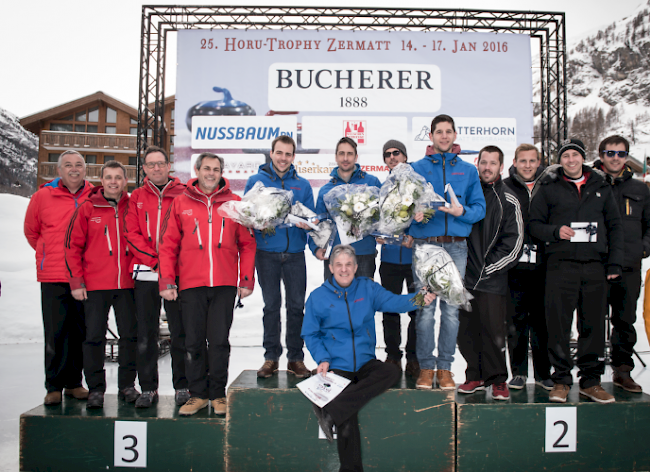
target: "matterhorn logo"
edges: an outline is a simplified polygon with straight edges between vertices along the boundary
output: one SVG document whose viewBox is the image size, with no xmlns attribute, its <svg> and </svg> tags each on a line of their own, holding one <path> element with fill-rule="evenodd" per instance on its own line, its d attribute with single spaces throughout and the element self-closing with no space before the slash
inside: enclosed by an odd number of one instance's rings
<svg viewBox="0 0 650 472">
<path fill-rule="evenodd" d="M 366 121 L 360 121 L 344 120 L 343 123 L 344 132 L 344 136 L 355 140 L 358 145 L 366 145 Z"/>
<path fill-rule="evenodd" d="M 418 135 L 415 136 L 414 140 L 417 141 L 428 141 L 430 140 L 429 135 L 430 134 L 428 126 L 424 125 Z"/>
</svg>

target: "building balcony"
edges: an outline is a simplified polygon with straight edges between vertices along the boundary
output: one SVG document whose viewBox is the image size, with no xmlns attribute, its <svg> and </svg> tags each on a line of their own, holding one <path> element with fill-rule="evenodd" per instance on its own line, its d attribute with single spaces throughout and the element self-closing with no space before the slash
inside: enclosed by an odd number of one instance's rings
<svg viewBox="0 0 650 472">
<path fill-rule="evenodd" d="M 57 164 L 56 162 L 39 162 L 38 174 L 40 178 L 47 181 L 58 177 Z M 86 179 L 93 182 L 99 182 L 102 164 L 86 164 Z M 136 184 L 137 169 L 136 166 L 126 165 L 128 184 Z"/>
<path fill-rule="evenodd" d="M 117 134 L 91 133 L 67 132 L 43 130 L 40 137 L 40 146 L 50 151 L 62 151 L 70 149 L 87 152 L 98 152 L 116 154 L 116 153 L 135 154 L 137 150 L 137 136 L 133 135 Z M 151 138 L 148 138 L 146 143 L 151 144 Z"/>
</svg>

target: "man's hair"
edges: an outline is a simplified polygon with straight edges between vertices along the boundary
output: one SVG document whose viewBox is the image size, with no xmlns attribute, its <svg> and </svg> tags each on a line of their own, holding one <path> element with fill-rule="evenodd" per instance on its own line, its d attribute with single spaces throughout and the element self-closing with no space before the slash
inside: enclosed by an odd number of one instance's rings
<svg viewBox="0 0 650 472">
<path fill-rule="evenodd" d="M 450 123 L 454 132 L 456 132 L 455 125 L 453 118 L 448 115 L 442 114 L 437 116 L 432 120 L 431 125 L 431 133 L 434 133 L 437 124 L 445 122 Z"/>
<path fill-rule="evenodd" d="M 169 159 L 167 154 L 165 150 L 163 148 L 156 146 L 150 145 L 152 146 L 147 147 L 142 158 L 142 163 L 146 162 L 147 155 L 157 152 L 162 153 L 165 159 L 165 163 L 169 164 Z"/>
<path fill-rule="evenodd" d="M 122 169 L 124 176 L 125 180 L 128 180 L 127 175 L 127 171 L 125 166 L 119 162 L 115 160 L 111 160 L 109 161 L 104 163 L 101 169 L 100 176 L 100 178 L 103 178 L 103 174 L 105 169 L 110 168 L 118 168 Z"/>
<path fill-rule="evenodd" d="M 329 263 L 333 264 L 336 258 L 342 254 L 350 256 L 353 260 L 356 265 L 357 263 L 356 254 L 355 249 L 350 245 L 346 245 L 340 244 L 335 246 L 330 254 Z"/>
<path fill-rule="evenodd" d="M 623 137 L 619 135 L 614 135 L 606 138 L 600 142 L 599 147 L 599 155 L 610 145 L 625 144 L 625 150 L 629 153 L 629 142 Z"/>
<path fill-rule="evenodd" d="M 352 138 L 346 137 L 342 137 L 338 142 L 336 146 L 336 152 L 334 153 L 338 154 L 338 150 L 340 145 L 343 144 L 348 144 L 353 147 L 355 155 L 357 155 L 357 144 Z"/>
<path fill-rule="evenodd" d="M 224 170 L 224 159 L 221 157 L 213 153 L 207 152 L 205 152 L 200 154 L 197 158 L 195 162 L 195 169 L 198 171 L 201 167 L 203 159 L 206 158 L 218 159 L 220 163 L 221 169 L 220 169 L 223 174 Z"/>
<path fill-rule="evenodd" d="M 78 152 L 75 150 L 67 150 L 60 154 L 58 158 L 57 163 L 57 167 L 61 167 L 62 165 L 63 157 L 67 155 L 75 155 L 79 156 L 84 163 L 84 168 L 85 166 L 85 160 L 83 156 Z"/>
<path fill-rule="evenodd" d="M 480 162 L 482 153 L 486 152 L 490 153 L 494 153 L 494 152 L 498 153 L 499 157 L 499 161 L 502 166 L 504 162 L 504 156 L 503 152 L 499 147 L 492 145 L 488 145 L 483 148 L 479 151 L 477 163 Z"/>
<path fill-rule="evenodd" d="M 293 146 L 293 154 L 295 154 L 296 150 L 296 144 L 292 137 L 285 135 L 281 135 L 277 137 L 272 141 L 272 152 L 274 152 L 276 143 L 279 142 L 290 145 L 289 144 Z"/>
<path fill-rule="evenodd" d="M 522 143 L 524 144 L 521 144 L 516 148 L 515 153 L 514 160 L 516 161 L 518 157 L 520 152 L 532 151 L 536 151 L 537 160 L 540 160 L 540 153 L 537 147 L 531 144 L 526 143 Z"/>
</svg>

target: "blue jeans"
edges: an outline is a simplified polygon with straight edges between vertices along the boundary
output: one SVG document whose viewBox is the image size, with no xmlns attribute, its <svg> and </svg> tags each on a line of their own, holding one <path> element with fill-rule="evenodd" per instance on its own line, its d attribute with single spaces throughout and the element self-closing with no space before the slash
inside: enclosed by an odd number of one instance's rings
<svg viewBox="0 0 650 472">
<path fill-rule="evenodd" d="M 435 332 L 435 320 L 434 316 L 436 308 L 435 302 L 418 310 L 416 321 L 416 334 L 417 340 L 416 351 L 418 360 L 421 368 L 432 370 L 436 369 L 451 370 L 451 365 L 454 359 L 459 323 L 458 307 L 449 305 L 440 299 L 441 320 L 438 341 L 438 357 L 433 354 L 436 347 Z M 431 243 L 442 247 L 449 253 L 464 280 L 467 258 L 467 241 L 449 243 Z M 414 273 L 416 291 L 420 289 L 423 285 L 418 283 Z"/>
<path fill-rule="evenodd" d="M 280 280 L 284 282 L 286 301 L 286 318 L 287 322 L 285 339 L 287 350 L 287 358 L 289 362 L 304 361 L 303 344 L 301 333 L 303 319 L 306 287 L 306 269 L 304 252 L 296 253 L 278 253 L 268 252 L 257 250 L 256 255 L 256 266 L 258 281 L 261 288 L 264 303 L 263 316 L 264 333 L 263 338 L 263 346 L 265 350 L 265 360 L 277 361 L 282 353 L 281 336 L 281 301 Z"/>
</svg>

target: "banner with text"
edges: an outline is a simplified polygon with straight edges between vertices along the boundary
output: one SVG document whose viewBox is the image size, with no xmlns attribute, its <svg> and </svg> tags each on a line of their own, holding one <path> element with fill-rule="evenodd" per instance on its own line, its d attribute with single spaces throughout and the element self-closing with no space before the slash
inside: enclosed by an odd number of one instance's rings
<svg viewBox="0 0 650 472">
<path fill-rule="evenodd" d="M 178 58 L 174 150 L 176 175 L 185 181 L 194 176 L 193 161 L 200 152 L 209 151 L 222 155 L 226 163 L 223 175 L 231 181 L 233 190 L 243 190 L 246 179 L 268 160 L 273 139 L 281 135 L 292 136 L 298 145 L 294 164 L 301 175 L 311 180 L 314 187 L 323 186 L 336 164 L 334 157 L 335 145 L 342 136 L 349 136 L 358 143 L 359 165 L 384 180 L 388 172 L 381 155 L 383 144 L 390 138 L 405 143 L 410 162 L 423 158 L 429 140 L 431 118 L 442 113 L 454 116 L 463 159 L 475 163 L 479 149 L 490 144 L 499 146 L 506 154 L 506 172 L 519 143 L 532 142 L 533 128 L 531 54 L 529 36 L 514 34 L 422 32 L 230 30 L 181 30 L 178 34 Z"/>
</svg>

